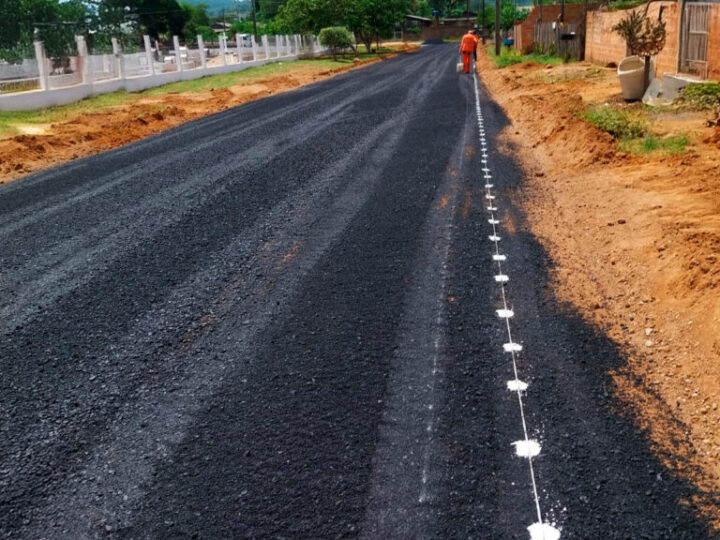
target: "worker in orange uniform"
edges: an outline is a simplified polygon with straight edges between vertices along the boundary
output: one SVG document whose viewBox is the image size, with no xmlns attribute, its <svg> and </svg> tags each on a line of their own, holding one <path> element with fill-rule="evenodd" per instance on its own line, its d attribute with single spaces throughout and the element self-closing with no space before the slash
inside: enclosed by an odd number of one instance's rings
<svg viewBox="0 0 720 540">
<path fill-rule="evenodd" d="M 463 58 L 464 73 L 469 73 L 470 69 L 471 59 L 478 45 L 479 40 L 471 28 L 463 37 L 459 48 Z"/>
</svg>

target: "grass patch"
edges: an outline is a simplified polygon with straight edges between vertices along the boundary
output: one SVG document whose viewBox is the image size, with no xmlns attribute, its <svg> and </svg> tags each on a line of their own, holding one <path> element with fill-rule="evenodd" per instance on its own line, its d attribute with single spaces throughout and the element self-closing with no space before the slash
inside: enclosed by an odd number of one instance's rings
<svg viewBox="0 0 720 540">
<path fill-rule="evenodd" d="M 71 104 L 26 111 L 0 111 L 0 136 L 9 136 L 17 134 L 17 125 L 23 125 L 46 124 L 61 121 L 75 115 L 115 106 L 121 105 L 135 98 L 136 95 L 123 91 L 116 92 L 93 96 Z"/>
<path fill-rule="evenodd" d="M 659 138 L 651 134 L 642 138 L 621 140 L 618 147 L 623 151 L 633 154 L 640 155 L 661 155 L 666 156 L 677 155 L 685 152 L 689 141 L 687 135 L 682 135 L 664 138 Z"/>
<path fill-rule="evenodd" d="M 495 55 L 493 46 L 488 48 L 488 53 L 496 67 L 500 68 L 525 62 L 532 62 L 540 64 L 559 64 L 563 63 L 563 59 L 554 55 L 537 52 L 533 52 L 528 54 L 522 54 L 516 49 L 503 46 L 499 55 Z"/>
<path fill-rule="evenodd" d="M 704 82 L 691 84 L 686 87 L 682 90 L 682 99 L 687 103 L 696 107 L 702 108 L 709 107 L 720 107 L 720 83 L 716 82 Z"/>
<path fill-rule="evenodd" d="M 0 111 L 0 138 L 19 134 L 18 126 L 48 124 L 65 120 L 83 114 L 121 105 L 144 96 L 156 96 L 170 93 L 193 92 L 201 92 L 238 85 L 251 84 L 260 79 L 290 73 L 296 69 L 310 66 L 320 71 L 333 71 L 343 69 L 354 64 L 354 55 L 339 57 L 336 62 L 330 58 L 306 59 L 267 64 L 232 73 L 208 76 L 193 80 L 177 82 L 154 88 L 138 93 L 122 91 L 93 96 L 71 104 L 26 111 Z M 364 46 L 359 46 L 359 60 L 371 60 L 390 53 L 399 52 L 395 49 L 384 47 L 373 53 L 366 53 Z"/>
<path fill-rule="evenodd" d="M 632 139 L 643 137 L 648 131 L 647 125 L 644 121 L 634 117 L 623 111 L 618 111 L 606 106 L 602 107 L 591 108 L 581 113 L 580 117 L 599 128 L 609 133 L 617 139 Z"/>
</svg>

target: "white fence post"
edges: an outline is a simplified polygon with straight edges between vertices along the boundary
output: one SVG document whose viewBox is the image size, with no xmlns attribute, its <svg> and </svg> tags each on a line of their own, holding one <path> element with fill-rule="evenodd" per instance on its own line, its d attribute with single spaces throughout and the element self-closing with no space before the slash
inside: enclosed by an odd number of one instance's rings
<svg viewBox="0 0 720 540">
<path fill-rule="evenodd" d="M 242 63 L 243 61 L 243 42 L 241 34 L 237 33 L 236 33 L 235 37 L 236 41 L 236 46 L 238 53 L 238 63 Z"/>
<path fill-rule="evenodd" d="M 178 72 L 183 72 L 183 66 L 182 57 L 180 49 L 179 38 L 177 35 L 173 35 L 173 43 L 176 63 Z"/>
<path fill-rule="evenodd" d="M 222 57 L 222 63 L 224 66 L 227 65 L 227 61 L 226 52 L 227 51 L 226 38 L 224 32 L 220 34 L 219 35 L 219 39 L 220 53 Z"/>
<path fill-rule="evenodd" d="M 118 41 L 116 37 L 111 38 L 113 53 L 116 60 L 117 66 L 117 70 L 118 78 L 123 79 L 125 78 L 125 73 L 124 56 Z"/>
<path fill-rule="evenodd" d="M 270 52 L 269 41 L 267 35 L 263 35 L 262 38 L 262 43 L 264 48 L 265 58 L 268 59 L 270 58 Z"/>
<path fill-rule="evenodd" d="M 150 39 L 149 35 L 143 35 L 144 48 L 145 46 L 146 59 L 148 63 L 148 67 L 151 75 L 155 75 L 155 70 L 154 61 Z"/>
<path fill-rule="evenodd" d="M 48 66 L 46 60 L 44 48 L 42 41 L 34 41 L 34 47 L 38 70 L 39 83 L 42 90 L 49 90 L 49 79 Z"/>
<path fill-rule="evenodd" d="M 280 36 L 276 35 L 275 36 L 275 57 L 277 58 L 281 56 L 281 43 Z"/>
<path fill-rule="evenodd" d="M 197 37 L 198 46 L 200 55 L 200 60 L 202 69 L 205 69 L 206 67 L 207 60 L 206 59 L 205 46 L 203 37 L 199 34 Z"/>
<path fill-rule="evenodd" d="M 82 83 L 86 84 L 90 82 L 89 64 L 89 60 L 87 46 L 85 40 L 83 36 L 75 36 L 77 47 L 78 55 L 80 60 L 80 64 Z"/>
</svg>

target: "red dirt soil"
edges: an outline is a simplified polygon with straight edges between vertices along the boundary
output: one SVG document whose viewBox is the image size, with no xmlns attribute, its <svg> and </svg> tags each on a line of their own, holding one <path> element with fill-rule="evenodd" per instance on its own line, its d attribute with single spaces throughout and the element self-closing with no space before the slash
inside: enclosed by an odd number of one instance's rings
<svg viewBox="0 0 720 540">
<path fill-rule="evenodd" d="M 107 107 L 91 112 L 79 113 L 67 119 L 39 129 L 40 133 L 14 136 L 0 141 L 0 184 L 55 165 L 122 146 L 197 118 L 261 98 L 291 90 L 378 61 L 374 59 L 367 61 L 356 60 L 354 64 L 339 69 L 329 70 L 321 65 L 298 66 L 288 73 L 255 80 L 250 83 L 199 93 L 171 93 L 149 97 L 138 94 L 138 98 L 118 106 Z M 401 48 L 406 52 L 417 50 L 418 46 L 410 44 L 394 44 L 395 49 Z M 396 53 L 383 56 L 383 60 L 396 56 Z"/>
<path fill-rule="evenodd" d="M 481 77 L 512 122 L 502 137 L 519 149 L 530 181 L 523 190 L 509 194 L 525 208 L 531 228 L 557 264 L 553 277 L 556 297 L 614 340 L 627 356 L 627 365 L 613 374 L 617 395 L 650 438 L 653 448 L 667 466 L 696 484 L 703 494 L 686 503 L 707 517 L 720 530 L 720 153 L 720 128 L 705 127 L 707 113 L 672 115 L 669 121 L 657 120 L 654 130 L 688 134 L 691 140 L 690 152 L 679 156 L 655 158 L 632 156 L 619 151 L 613 138 L 575 115 L 590 103 L 622 103 L 615 73 L 585 64 L 551 67 L 528 63 L 496 70 L 485 55 L 478 60 Z"/>
</svg>

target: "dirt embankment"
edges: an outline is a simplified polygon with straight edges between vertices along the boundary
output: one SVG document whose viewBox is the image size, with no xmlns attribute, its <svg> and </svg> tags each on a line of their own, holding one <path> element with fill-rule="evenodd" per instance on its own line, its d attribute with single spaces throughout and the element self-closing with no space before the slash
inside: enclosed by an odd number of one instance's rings
<svg viewBox="0 0 720 540">
<path fill-rule="evenodd" d="M 687 152 L 679 156 L 652 158 L 622 154 L 611 136 L 575 116 L 589 104 L 622 103 L 615 72 L 581 63 L 554 67 L 525 64 L 495 70 L 486 56 L 479 60 L 481 77 L 513 123 L 502 135 L 520 149 L 530 180 L 524 192 L 510 194 L 526 208 L 532 229 L 557 263 L 553 278 L 557 297 L 580 312 L 589 323 L 601 327 L 627 355 L 627 366 L 613 374 L 617 394 L 630 408 L 640 428 L 646 431 L 656 451 L 668 467 L 694 482 L 704 494 L 687 503 L 696 507 L 720 529 L 720 153 L 718 128 L 706 127 L 707 113 L 662 111 L 651 117 L 653 131 L 659 134 L 686 134 L 691 141 Z"/>
<path fill-rule="evenodd" d="M 48 167 L 122 146 L 197 118 L 258 99 L 291 90 L 381 60 L 376 58 L 371 60 L 359 60 L 342 67 L 330 69 L 320 64 L 294 67 L 287 73 L 247 81 L 243 84 L 201 92 L 167 93 L 149 96 L 142 93 L 120 105 L 103 107 L 70 115 L 61 121 L 43 125 L 34 124 L 22 127 L 26 133 L 0 140 L 0 184 Z M 402 49 L 406 52 L 416 50 L 419 46 L 410 44 L 395 44 L 395 49 Z M 384 55 L 383 60 L 393 57 L 400 53 Z"/>
</svg>

